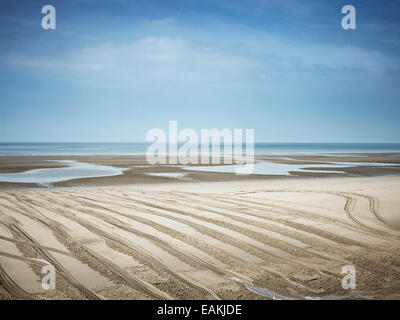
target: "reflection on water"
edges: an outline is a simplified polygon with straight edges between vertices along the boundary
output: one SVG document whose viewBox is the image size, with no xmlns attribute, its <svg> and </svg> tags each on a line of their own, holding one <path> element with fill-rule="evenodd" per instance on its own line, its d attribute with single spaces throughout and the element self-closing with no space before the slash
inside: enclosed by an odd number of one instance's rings
<svg viewBox="0 0 400 320">
<path fill-rule="evenodd" d="M 186 173 L 168 172 L 164 172 L 160 173 L 145 173 L 150 176 L 161 177 L 176 179 L 181 180 L 185 180 L 192 181 L 194 180 L 186 176 L 190 173 Z"/>
<path fill-rule="evenodd" d="M 30 170 L 19 173 L 6 173 L 0 174 L 0 182 L 21 183 L 34 183 L 48 186 L 53 183 L 75 179 L 114 176 L 121 175 L 127 169 L 109 166 L 78 162 L 71 160 L 53 160 L 57 162 L 67 165 L 67 167 L 59 168 L 47 168 Z M 298 164 L 294 163 L 290 164 L 284 164 L 265 161 L 258 161 L 254 166 L 252 174 L 269 175 L 290 175 L 294 172 L 334 173 L 346 173 L 340 169 L 359 166 L 388 167 L 396 167 L 400 168 L 400 164 L 380 163 L 354 162 L 329 162 L 322 164 Z M 225 173 L 235 173 L 237 168 L 241 167 L 241 165 L 226 165 L 204 166 L 178 166 L 179 168 L 190 171 L 220 172 Z M 187 176 L 190 173 L 180 172 L 164 172 L 160 173 L 150 172 L 146 175 L 182 180 L 193 180 Z M 136 166 L 139 167 L 152 167 L 150 166 Z M 326 170 L 327 168 L 336 170 Z"/>
<path fill-rule="evenodd" d="M 303 172 L 326 173 L 346 173 L 342 170 L 323 170 L 326 169 L 340 169 L 361 166 L 384 167 L 391 167 L 395 166 L 400 167 L 398 164 L 380 163 L 354 162 L 332 162 L 321 164 L 285 164 L 266 161 L 260 161 L 255 164 L 252 174 L 267 175 L 291 175 L 291 172 Z M 182 167 L 182 169 L 194 171 L 218 172 L 227 173 L 235 173 L 237 168 L 241 168 L 241 165 L 217 165 L 215 166 L 188 166 Z"/>
<path fill-rule="evenodd" d="M 23 183 L 34 183 L 47 186 L 52 183 L 64 181 L 81 178 L 90 178 L 120 175 L 127 169 L 108 166 L 85 163 L 69 160 L 63 160 L 61 161 L 56 161 L 67 165 L 67 167 L 59 168 L 52 168 L 36 169 L 18 173 L 6 173 L 0 174 L 0 182 Z"/>
<path fill-rule="evenodd" d="M 250 284 L 238 278 L 225 275 L 224 277 L 239 283 L 245 286 L 245 288 L 251 292 L 270 299 L 275 300 L 296 300 L 300 299 L 307 300 L 333 300 L 356 299 L 362 299 L 369 300 L 374 299 L 374 297 L 365 295 L 359 290 L 351 290 L 347 291 L 345 295 L 340 296 L 340 295 L 311 296 L 306 296 L 300 295 L 297 297 L 292 297 L 281 295 L 277 293 L 266 288 L 261 287 Z M 318 293 L 319 291 L 312 289 L 293 281 L 287 279 L 285 280 L 294 286 L 298 287 L 304 290 L 310 291 L 314 293 Z"/>
</svg>

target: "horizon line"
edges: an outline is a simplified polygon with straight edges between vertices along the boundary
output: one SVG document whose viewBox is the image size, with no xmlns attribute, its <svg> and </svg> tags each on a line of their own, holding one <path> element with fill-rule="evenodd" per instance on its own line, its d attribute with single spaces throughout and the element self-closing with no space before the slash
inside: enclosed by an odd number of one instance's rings
<svg viewBox="0 0 400 320">
<path fill-rule="evenodd" d="M 90 143 L 95 144 L 139 144 L 150 144 L 155 142 L 153 141 L 119 141 L 121 142 L 115 141 L 107 141 L 109 142 L 101 141 L 0 141 L 0 144 L 56 144 L 60 143 L 79 144 L 86 144 Z M 275 141 L 271 142 L 265 141 L 256 141 L 255 144 L 315 144 L 400 144 L 400 141 L 396 142 L 375 142 L 371 141 L 365 142 L 345 142 L 337 141 L 333 142 L 317 141 L 318 142 L 312 141 L 303 142 L 289 141 L 281 141 L 283 142 Z M 178 143 L 184 143 L 187 141 L 178 141 Z M 226 143 L 233 143 L 233 141 L 229 141 L 231 142 Z M 245 145 L 245 142 L 241 143 Z"/>
</svg>

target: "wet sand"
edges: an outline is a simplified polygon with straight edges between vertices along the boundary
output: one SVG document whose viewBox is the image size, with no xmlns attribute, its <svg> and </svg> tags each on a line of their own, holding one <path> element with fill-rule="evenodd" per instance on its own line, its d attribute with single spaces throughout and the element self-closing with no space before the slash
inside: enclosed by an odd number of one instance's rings
<svg viewBox="0 0 400 320">
<path fill-rule="evenodd" d="M 178 179 L 162 176 L 153 176 L 148 173 L 185 173 L 185 182 L 226 181 L 240 181 L 274 179 L 279 178 L 283 179 L 323 177 L 352 176 L 377 176 L 400 175 L 400 167 L 390 167 L 390 164 L 400 164 L 400 154 L 365 154 L 361 156 L 348 156 L 344 157 L 332 156 L 257 156 L 255 161 L 268 161 L 286 164 L 299 164 L 310 165 L 340 162 L 346 162 L 369 163 L 373 162 L 388 163 L 388 167 L 363 166 L 336 168 L 320 168 L 327 172 L 312 172 L 292 171 L 290 176 L 280 175 L 236 175 L 231 173 L 196 171 L 185 170 L 175 165 L 148 165 L 145 156 L 21 156 L 0 157 L 0 173 L 13 173 L 36 169 L 65 167 L 67 165 L 52 161 L 57 160 L 72 160 L 94 164 L 112 166 L 122 168 L 127 168 L 122 175 L 107 177 L 102 177 L 78 179 L 54 183 L 53 187 L 74 187 L 107 186 L 156 183 L 170 183 L 183 182 Z M 0 190 L 35 188 L 43 188 L 44 186 L 36 184 L 0 182 Z M 336 173 L 337 170 L 344 171 L 344 173 Z"/>
</svg>

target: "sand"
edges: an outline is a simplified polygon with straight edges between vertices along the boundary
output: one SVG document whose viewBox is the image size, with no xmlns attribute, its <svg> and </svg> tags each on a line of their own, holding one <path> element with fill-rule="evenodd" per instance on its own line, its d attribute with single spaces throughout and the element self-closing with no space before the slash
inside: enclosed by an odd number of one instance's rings
<svg viewBox="0 0 400 320">
<path fill-rule="evenodd" d="M 124 181 L 119 185 L 91 186 L 108 178 L 87 179 L 76 186 L 76 181 L 65 188 L 10 190 L 0 192 L 0 299 L 274 299 L 400 299 L 400 177 L 341 177 L 321 178 L 315 177 L 282 179 L 262 178 L 236 180 L 229 176 L 203 176 L 204 182 L 175 182 L 155 177 L 147 177 L 146 183 Z M 48 264 L 55 266 L 57 272 L 55 290 L 46 290 L 41 287 L 42 266 Z M 342 289 L 342 266 L 353 265 L 356 270 L 356 290 Z M 110 164 L 111 159 L 96 159 L 102 164 Z"/>
<path fill-rule="evenodd" d="M 122 175 L 105 177 L 85 178 L 53 183 L 52 187 L 86 187 L 153 184 L 167 183 L 169 184 L 183 181 L 162 175 L 170 173 L 184 174 L 186 183 L 197 182 L 233 181 L 240 182 L 251 180 L 288 179 L 324 177 L 355 176 L 365 177 L 370 176 L 377 176 L 400 175 L 400 166 L 390 166 L 390 164 L 400 164 L 400 154 L 363 154 L 363 156 L 297 156 L 291 155 L 269 156 L 257 156 L 255 161 L 269 161 L 277 163 L 313 165 L 339 161 L 344 162 L 370 163 L 371 162 L 388 163 L 387 167 L 376 167 L 359 165 L 354 167 L 332 168 L 323 168 L 324 172 L 299 172 L 291 172 L 292 176 L 278 175 L 263 175 L 259 174 L 247 175 L 237 175 L 230 173 L 187 170 L 175 165 L 161 165 L 149 166 L 144 156 L 137 155 L 117 156 L 108 155 L 98 156 L 0 156 L 0 173 L 15 173 L 35 169 L 63 167 L 68 165 L 53 160 L 72 160 L 100 165 L 112 166 L 126 169 Z M 9 190 L 35 188 L 45 188 L 45 186 L 31 183 L 12 183 L 0 181 L 0 190 Z M 337 174 L 337 169 L 344 172 Z"/>
</svg>

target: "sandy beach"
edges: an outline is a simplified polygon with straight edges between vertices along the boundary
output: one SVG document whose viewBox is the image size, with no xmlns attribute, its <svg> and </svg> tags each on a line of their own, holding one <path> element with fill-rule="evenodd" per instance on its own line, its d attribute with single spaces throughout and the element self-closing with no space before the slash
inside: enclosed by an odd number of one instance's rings
<svg viewBox="0 0 400 320">
<path fill-rule="evenodd" d="M 4 173 L 18 173 L 30 170 L 49 168 L 58 168 L 67 167 L 67 165 L 56 161 L 71 161 L 116 167 L 125 168 L 124 172 L 117 176 L 74 179 L 52 183 L 52 187 L 86 187 L 165 183 L 190 182 L 197 182 L 236 181 L 282 179 L 326 177 L 345 177 L 358 176 L 362 177 L 373 176 L 387 176 L 400 174 L 400 156 L 397 152 L 392 154 L 364 154 L 356 156 L 295 156 L 291 155 L 269 156 L 256 156 L 254 161 L 259 162 L 267 161 L 271 163 L 289 165 L 303 165 L 306 169 L 317 164 L 322 170 L 312 169 L 308 170 L 297 170 L 293 168 L 289 175 L 281 174 L 261 174 L 239 175 L 227 172 L 198 171 L 194 170 L 198 165 L 181 166 L 177 165 L 149 165 L 145 156 L 138 155 L 114 156 L 110 155 L 76 156 L 0 156 L 0 175 Z M 34 188 L 44 188 L 41 184 L 27 183 L 16 183 L 4 182 L 0 180 L 0 190 L 8 190 Z M 349 167 L 330 168 L 328 164 L 337 162 L 346 163 L 356 163 L 356 165 Z M 174 179 L 167 175 L 173 173 L 184 174 L 186 179 Z M 388 164 L 385 166 L 370 166 L 371 163 Z M 221 166 L 226 164 L 221 160 Z M 203 167 L 212 166 L 211 163 Z M 340 174 L 337 170 L 341 170 Z"/>
<path fill-rule="evenodd" d="M 367 300 L 361 309 L 376 308 L 370 300 L 400 300 L 400 1 L 218 0 L 175 1 L 105 0 L 56 1 L 0 0 L 0 305 L 10 305 L 12 316 L 25 309 L 34 314 L 48 313 L 52 301 L 131 300 L 122 303 L 134 317 L 146 319 L 256 319 L 269 316 L 274 306 L 281 315 L 289 310 L 301 318 L 302 306 L 307 320 L 314 311 L 302 300 L 344 300 L 350 311 L 360 312 L 346 300 Z M 16 308 L 15 300 L 35 300 L 28 308 Z M 77 308 L 57 308 L 54 315 L 70 311 L 76 318 Z M 326 313 L 348 315 L 343 305 Z M 282 305 L 271 300 L 296 300 L 296 306 Z M 100 302 L 85 311 L 102 313 Z"/>
<path fill-rule="evenodd" d="M 400 176 L 379 176 L 384 170 L 389 175 L 397 168 L 352 168 L 341 176 L 327 178 L 307 173 L 293 177 L 265 176 L 261 175 L 241 176 L 220 173 L 192 172 L 191 177 L 195 182 L 146 175 L 146 167 L 139 168 L 144 159 L 128 157 L 73 157 L 74 160 L 125 167 L 133 166 L 121 176 L 72 180 L 58 183 L 48 189 L 36 185 L 2 183 L 0 197 L 0 299 L 400 299 L 400 197 Z M 29 169 L 63 165 L 47 162 L 48 158 L 16 157 L 11 160 L 4 156 L 0 161 L 0 172 L 20 172 Z M 45 290 L 42 286 L 42 267 L 49 264 L 56 269 L 56 286 L 54 290 Z M 356 290 L 342 289 L 343 266 L 353 266 L 356 271 Z M 278 161 L 301 161 L 308 163 L 328 160 L 320 158 L 300 157 L 295 159 Z M 359 159 L 341 159 L 345 161 L 382 161 L 380 157 Z M 178 168 L 159 167 L 150 169 L 167 172 Z M 398 156 L 391 156 L 390 163 L 400 163 Z"/>
</svg>

